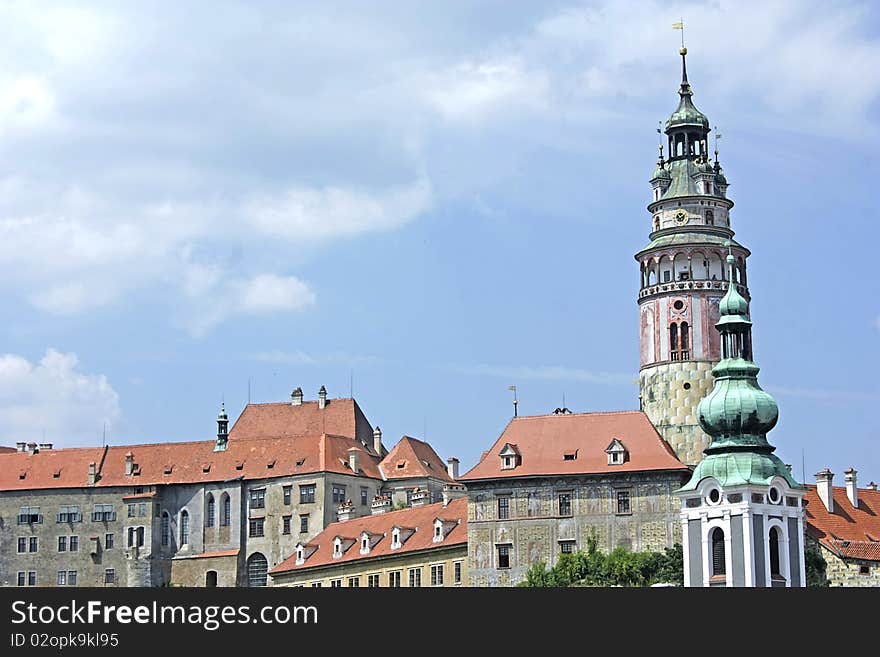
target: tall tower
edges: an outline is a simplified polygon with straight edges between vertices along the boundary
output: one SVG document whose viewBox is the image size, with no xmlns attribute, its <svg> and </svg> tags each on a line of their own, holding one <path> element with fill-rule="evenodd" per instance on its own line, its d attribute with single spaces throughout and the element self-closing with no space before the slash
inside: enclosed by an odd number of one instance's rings
<svg viewBox="0 0 880 657">
<path fill-rule="evenodd" d="M 659 160 L 651 179 L 653 197 L 647 208 L 651 215 L 652 228 L 649 245 L 634 255 L 640 266 L 640 288 L 638 296 L 640 323 L 640 405 L 683 463 L 696 465 L 709 441 L 697 421 L 697 404 L 712 387 L 711 369 L 721 354 L 719 335 L 713 328 L 719 318 L 719 301 L 731 284 L 748 300 L 749 295 L 746 285 L 746 259 L 751 252 L 734 240 L 730 224 L 730 211 L 734 204 L 727 196 L 728 184 L 718 161 L 717 136 L 714 163 L 710 162 L 708 141 L 710 130 L 708 118 L 694 106 L 686 69 L 686 48 L 681 48 L 682 78 L 679 90 L 679 105 L 665 123 L 668 157 L 664 158 L 661 144 Z M 724 266 L 729 241 L 734 259 L 733 275 L 729 274 Z"/>
<path fill-rule="evenodd" d="M 753 361 L 748 304 L 734 286 L 730 286 L 720 304 L 720 318 L 716 325 L 721 337 L 723 359 L 711 370 L 715 380 L 713 389 L 698 405 L 699 422 L 712 441 L 688 482 L 674 494 L 682 499 L 681 517 L 683 536 L 685 586 L 754 587 L 803 587 L 806 583 L 804 551 L 804 487 L 795 482 L 785 465 L 772 453 L 775 449 L 765 436 L 776 424 L 778 416 L 777 402 L 757 384 L 758 367 Z M 727 255 L 728 270 L 732 277 L 736 263 L 734 255 Z"/>
</svg>

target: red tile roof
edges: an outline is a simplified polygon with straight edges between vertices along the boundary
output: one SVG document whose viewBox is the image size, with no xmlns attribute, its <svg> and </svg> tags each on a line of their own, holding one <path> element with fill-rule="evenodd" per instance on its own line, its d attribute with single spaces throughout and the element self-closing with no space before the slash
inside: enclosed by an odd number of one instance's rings
<svg viewBox="0 0 880 657">
<path fill-rule="evenodd" d="M 377 457 L 363 449 L 360 443 L 348 437 L 321 434 L 280 440 L 276 438 L 229 439 L 226 451 L 214 452 L 215 441 L 210 441 L 125 445 L 102 448 L 79 448 L 39 451 L 35 454 L 13 452 L 0 455 L 0 490 L 16 490 L 84 487 L 88 485 L 88 463 L 95 463 L 99 477 L 96 487 L 155 485 L 206 482 L 241 478 L 251 480 L 290 475 L 323 472 L 352 473 L 348 466 L 348 450 L 355 445 L 360 449 L 359 470 L 365 476 L 380 479 Z M 138 476 L 125 476 L 125 458 L 131 452 Z"/>
<path fill-rule="evenodd" d="M 11 453 L 16 451 L 16 448 L 12 447 L 8 447 L 0 446 L 0 453 Z"/>
<path fill-rule="evenodd" d="M 438 503 L 333 523 L 309 541 L 309 545 L 318 547 L 301 565 L 296 565 L 296 552 L 269 572 L 273 575 L 294 571 L 300 571 L 335 564 L 347 563 L 384 556 L 405 554 L 427 549 L 440 549 L 467 543 L 467 498 L 460 498 L 449 502 L 448 506 Z M 391 550 L 392 531 L 395 526 L 417 528 L 399 549 Z M 356 540 L 341 557 L 333 559 L 333 543 L 336 536 L 350 537 Z M 433 542 L 434 523 L 436 518 L 455 523 L 441 542 Z M 360 554 L 360 535 L 365 531 L 381 537 L 368 554 Z"/>
<path fill-rule="evenodd" d="M 805 497 L 808 503 L 806 510 L 807 533 L 839 556 L 867 560 L 880 561 L 880 491 L 867 489 L 858 489 L 858 508 L 853 508 L 846 493 L 845 487 L 833 487 L 834 512 L 830 514 L 819 496 L 815 485 L 807 485 L 807 493 Z"/>
<path fill-rule="evenodd" d="M 454 481 L 449 475 L 446 467 L 442 460 L 428 443 L 408 436 L 403 436 L 381 462 L 382 471 L 388 480 L 415 477 L 432 477 L 449 482 Z"/>
<path fill-rule="evenodd" d="M 236 556 L 240 553 L 238 549 L 227 550 L 214 552 L 204 552 L 191 555 L 175 556 L 174 559 L 197 559 L 221 557 L 227 557 Z"/>
<path fill-rule="evenodd" d="M 689 469 L 678 460 L 671 448 L 660 436 L 645 414 L 639 410 L 616 412 L 548 415 L 513 418 L 489 451 L 484 454 L 479 463 L 460 479 L 464 482 L 485 479 L 546 475 L 585 474 L 598 474 L 652 470 L 679 470 L 684 472 Z M 614 438 L 618 439 L 628 451 L 628 459 L 621 465 L 609 465 L 605 450 Z M 514 444 L 521 457 L 520 466 L 502 471 L 501 452 L 508 443 Z M 566 461 L 563 455 L 576 453 L 576 458 Z"/>
<path fill-rule="evenodd" d="M 354 398 L 328 399 L 325 408 L 320 410 L 317 401 L 309 401 L 295 407 L 290 402 L 251 404 L 247 404 L 229 432 L 230 439 L 271 438 L 287 438 L 301 436 L 327 434 L 356 438 L 367 444 L 372 453 L 372 428 Z"/>
</svg>

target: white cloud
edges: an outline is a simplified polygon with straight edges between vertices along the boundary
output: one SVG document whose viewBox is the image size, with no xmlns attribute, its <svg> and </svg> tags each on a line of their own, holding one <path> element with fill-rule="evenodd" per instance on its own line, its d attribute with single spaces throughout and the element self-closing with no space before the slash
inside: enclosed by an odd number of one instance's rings
<svg viewBox="0 0 880 657">
<path fill-rule="evenodd" d="M 260 274 L 248 280 L 235 284 L 235 291 L 236 305 L 239 312 L 251 314 L 263 314 L 279 311 L 288 311 L 297 310 L 314 303 L 316 298 L 314 293 L 307 285 L 297 278 L 292 276 L 279 276 L 272 274 Z"/>
<path fill-rule="evenodd" d="M 77 356 L 72 353 L 63 353 L 50 348 L 39 362 L 33 363 L 18 355 L 10 354 L 0 355 L 0 410 L 3 420 L 0 430 L 0 440 L 7 444 L 18 441 L 42 442 L 45 434 L 45 440 L 61 447 L 95 443 L 100 437 L 104 422 L 110 430 L 122 418 L 118 395 L 104 375 L 83 373 L 79 369 Z"/>
</svg>

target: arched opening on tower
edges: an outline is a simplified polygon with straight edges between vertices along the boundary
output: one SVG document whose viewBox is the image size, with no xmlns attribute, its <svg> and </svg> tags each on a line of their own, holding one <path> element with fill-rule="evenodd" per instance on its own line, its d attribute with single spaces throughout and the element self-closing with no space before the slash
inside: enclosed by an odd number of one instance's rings
<svg viewBox="0 0 880 657">
<path fill-rule="evenodd" d="M 685 281 L 690 280 L 690 268 L 687 256 L 683 253 L 679 253 L 674 256 L 673 261 L 674 281 Z"/>
<path fill-rule="evenodd" d="M 719 526 L 712 530 L 711 537 L 711 577 L 726 577 L 726 562 L 724 532 Z"/>
<path fill-rule="evenodd" d="M 722 264 L 722 259 L 719 253 L 713 252 L 708 255 L 709 269 L 709 274 L 708 278 L 711 280 L 725 280 L 724 271 Z"/>
</svg>

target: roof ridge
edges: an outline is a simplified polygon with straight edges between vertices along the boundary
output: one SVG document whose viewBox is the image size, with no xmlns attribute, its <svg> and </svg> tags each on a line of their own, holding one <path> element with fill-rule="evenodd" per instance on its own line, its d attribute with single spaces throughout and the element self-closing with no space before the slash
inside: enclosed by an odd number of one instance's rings
<svg viewBox="0 0 880 657">
<path fill-rule="evenodd" d="M 521 420 L 527 420 L 554 417 L 572 417 L 587 416 L 610 415 L 635 414 L 644 414 L 644 412 L 635 408 L 630 410 L 608 411 L 591 411 L 561 414 L 551 413 L 544 414 L 519 416 L 512 418 L 512 421 Z"/>
</svg>

